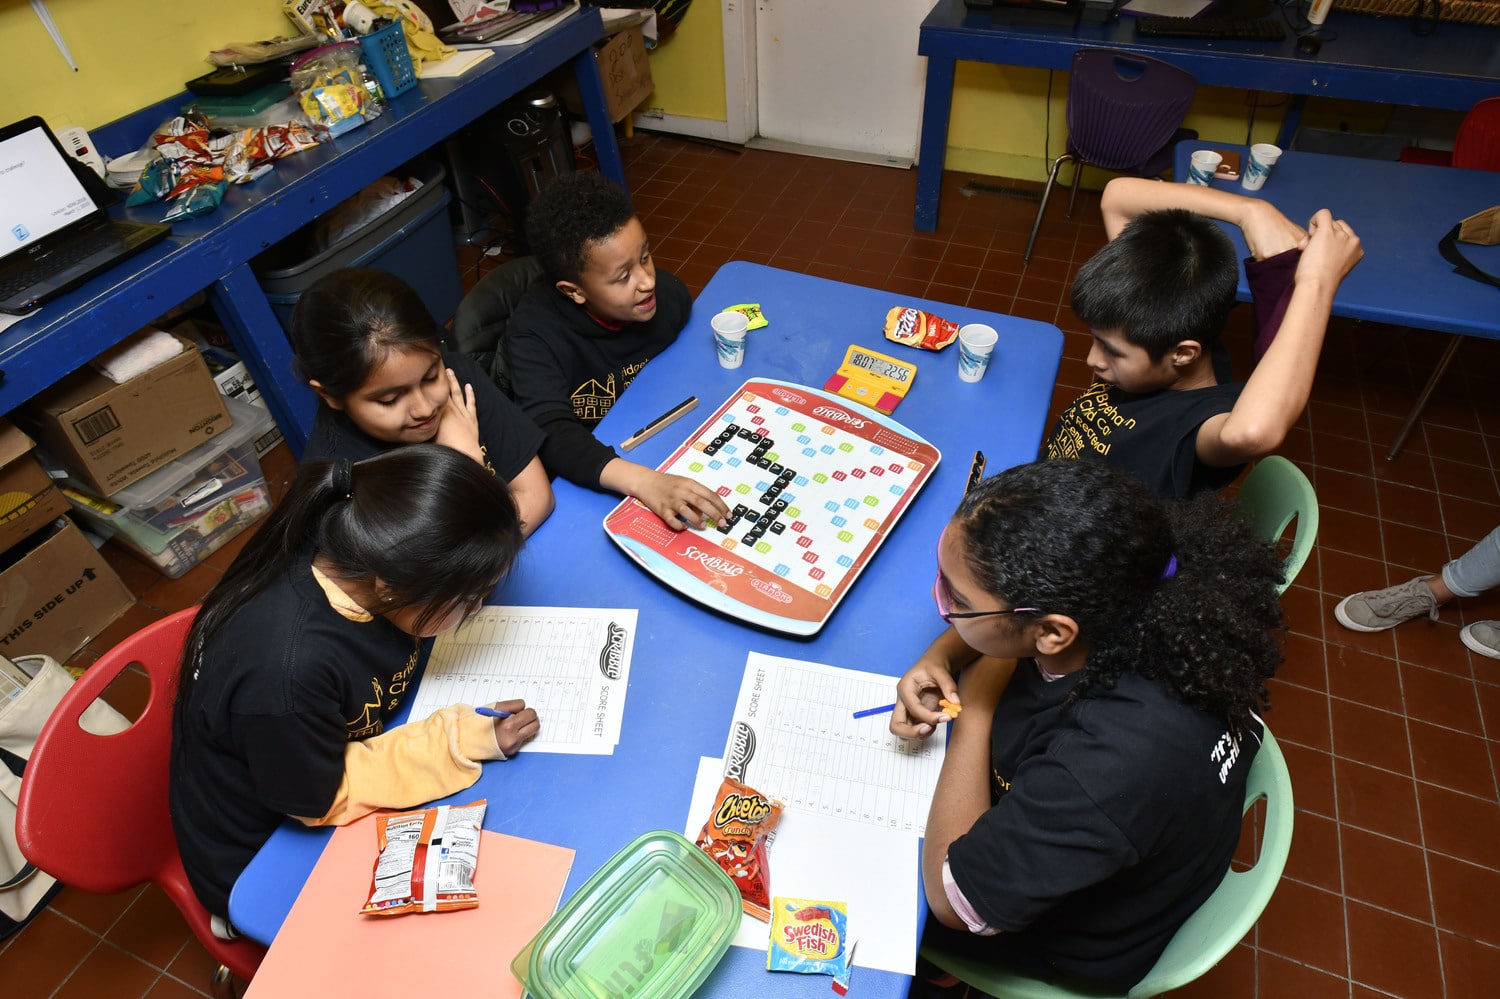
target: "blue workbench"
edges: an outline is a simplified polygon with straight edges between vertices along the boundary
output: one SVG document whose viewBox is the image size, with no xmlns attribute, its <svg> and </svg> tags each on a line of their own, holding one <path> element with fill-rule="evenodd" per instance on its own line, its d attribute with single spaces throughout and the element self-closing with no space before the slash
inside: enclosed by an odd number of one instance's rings
<svg viewBox="0 0 1500 999">
<path fill-rule="evenodd" d="M 271 173 L 249 184 L 231 187 L 219 209 L 210 215 L 175 223 L 170 238 L 93 279 L 0 334 L 0 413 L 8 412 L 193 294 L 205 290 L 289 443 L 299 455 L 312 425 L 315 397 L 294 377 L 288 340 L 248 265 L 257 254 L 408 160 L 426 150 L 559 67 L 572 63 L 588 116 L 602 173 L 623 185 L 625 179 L 592 47 L 605 37 L 598 9 L 585 6 L 523 46 L 497 47 L 494 55 L 460 78 L 425 81 L 391 101 L 383 116 L 341 137 L 278 162 Z M 117 156 L 139 147 L 188 97 L 180 94 L 94 132 L 95 143 L 108 155 Z M 150 205 L 117 213 L 141 221 L 159 221 L 165 206 Z"/>
<path fill-rule="evenodd" d="M 810 640 L 766 632 L 717 614 L 663 586 L 614 546 L 601 524 L 619 498 L 558 480 L 555 511 L 530 538 L 497 596 L 510 605 L 638 608 L 639 614 L 620 740 L 611 756 L 521 753 L 506 763 L 487 763 L 478 784 L 458 797 L 488 797 L 486 828 L 574 848 L 577 854 L 565 891 L 570 894 L 627 842 L 648 829 L 684 829 L 699 756 L 721 757 L 749 651 L 889 674 L 893 682 L 943 629 L 931 597 L 936 541 L 965 489 L 974 449 L 985 451 L 991 473 L 1036 457 L 1050 403 L 1064 338 L 1054 325 L 907 297 L 759 265 L 735 262 L 722 266 L 699 296 L 676 344 L 645 367 L 596 430 L 600 439 L 615 445 L 691 392 L 702 406 L 630 452 L 629 458 L 655 468 L 747 379 L 765 377 L 818 387 L 837 369 L 850 342 L 916 363 L 919 373 L 893 417 L 938 446 L 943 456 L 933 475 L 822 630 Z M 274 938 L 330 834 L 287 821 L 240 877 L 230 898 L 230 917 L 244 933 L 266 943 Z M 895 305 L 917 306 L 959 323 L 985 322 L 1001 333 L 995 358 L 982 382 L 961 383 L 952 346 L 937 354 L 893 344 L 883 338 L 884 316 Z M 827 977 L 767 974 L 764 953 L 734 947 L 696 995 L 828 997 Z M 708 322 L 716 310 L 746 301 L 760 303 L 771 325 L 750 333 L 744 366 L 729 371 L 717 365 Z M 907 977 L 863 968 L 854 974 L 853 989 L 864 999 L 904 999 Z M 878 876 L 903 878 L 917 891 L 917 870 L 878 872 Z M 496 973 L 504 976 L 512 954 L 495 954 Z"/>
<path fill-rule="evenodd" d="M 1103 24 L 1070 29 L 994 22 L 988 12 L 968 10 L 962 0 L 938 0 L 920 27 L 918 53 L 928 58 L 919 153 L 920 160 L 914 222 L 916 230 L 932 231 L 936 225 L 951 106 L 956 60 L 1068 71 L 1074 51 L 1082 47 L 1108 47 L 1162 59 L 1192 73 L 1200 85 L 1466 111 L 1483 98 L 1500 94 L 1500 28 L 1443 22 L 1430 37 L 1413 36 L 1408 19 L 1371 17 L 1336 10 L 1327 25 L 1331 36 L 1315 57 L 1298 53 L 1293 32 L 1280 42 L 1235 42 L 1188 39 L 1136 38 L 1133 17 L 1119 17 Z M 1283 141 L 1296 129 L 1296 110 L 1283 121 Z"/>
</svg>

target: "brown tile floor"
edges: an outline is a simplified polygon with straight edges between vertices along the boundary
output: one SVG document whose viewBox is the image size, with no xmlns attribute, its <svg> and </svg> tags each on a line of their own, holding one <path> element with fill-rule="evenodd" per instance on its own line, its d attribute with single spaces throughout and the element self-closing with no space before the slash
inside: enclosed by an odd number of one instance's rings
<svg viewBox="0 0 1500 999">
<path fill-rule="evenodd" d="M 1459 554 L 1500 522 L 1494 455 L 1500 447 L 1500 417 L 1491 386 L 1500 344 L 1469 340 L 1398 460 L 1387 463 L 1383 453 L 1443 341 L 1439 335 L 1339 321 L 1329 333 L 1310 407 L 1283 449 L 1315 482 L 1323 510 L 1318 548 L 1285 598 L 1291 629 L 1268 720 L 1289 757 L 1297 803 L 1296 838 L 1283 882 L 1255 931 L 1216 970 L 1179 994 L 1218 999 L 1313 997 L 1454 999 L 1493 994 L 1500 969 L 1500 663 L 1471 655 L 1456 636 L 1462 622 L 1500 616 L 1500 592 L 1444 610 L 1438 623 L 1412 622 L 1394 632 L 1358 636 L 1333 620 L 1331 607 L 1346 592 L 1401 581 Z M 1087 334 L 1065 306 L 1069 280 L 1103 238 L 1096 197 L 1083 197 L 1075 220 L 1064 220 L 1057 198 L 1031 263 L 1020 259 L 1035 203 L 1022 197 L 962 192 L 965 176 L 947 176 L 939 228 L 933 235 L 911 232 L 914 173 L 775 153 L 732 150 L 641 134 L 623 143 L 628 175 L 660 265 L 678 273 L 696 292 L 726 260 L 750 260 L 917 296 L 1056 322 L 1068 335 L 1055 401 L 1067 401 L 1086 382 Z M 0 945 L 0 976 L 6 996 L 172 997 L 202 994 L 211 963 L 159 891 L 144 889 L 104 898 L 68 890 L 25 932 Z M 237 550 L 234 544 L 176 582 L 124 556 L 111 558 L 140 599 L 135 609 L 78 657 L 81 663 L 152 618 L 195 603 Z M 264 463 L 279 495 L 294 468 L 284 446 Z M 1242 308 L 1234 319 L 1241 352 L 1249 327 Z M 467 253 L 468 281 L 488 261 Z"/>
</svg>

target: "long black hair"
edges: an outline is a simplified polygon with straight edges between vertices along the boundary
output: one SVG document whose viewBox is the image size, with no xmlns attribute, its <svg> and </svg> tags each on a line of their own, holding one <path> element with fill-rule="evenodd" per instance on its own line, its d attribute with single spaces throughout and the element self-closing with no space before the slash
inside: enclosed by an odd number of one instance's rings
<svg viewBox="0 0 1500 999">
<path fill-rule="evenodd" d="M 1175 503 L 1158 498 L 1131 476 L 1095 460 L 1052 460 L 1015 467 L 982 482 L 965 497 L 953 519 L 963 532 L 967 565 L 981 587 L 1012 605 L 1033 607 L 1074 618 L 1088 656 L 1069 703 L 1131 671 L 1164 684 L 1183 702 L 1221 715 L 1241 727 L 1269 701 L 1264 683 L 1282 659 L 1277 636 L 1283 625 L 1277 589 L 1283 573 L 1271 545 L 1257 538 L 1248 521 L 1214 493 Z"/>
<path fill-rule="evenodd" d="M 321 556 L 333 578 L 373 588 L 378 580 L 391 598 L 382 611 L 422 605 L 418 627 L 440 620 L 456 608 L 477 606 L 496 587 L 510 567 L 521 544 L 520 522 L 508 489 L 502 481 L 468 457 L 443 445 L 420 444 L 392 449 L 354 464 L 345 459 L 305 463 L 288 493 L 205 598 L 190 631 L 184 653 L 178 702 L 185 704 L 209 640 L 245 602 L 268 587 L 296 560 Z"/>
<path fill-rule="evenodd" d="M 339 400 L 358 389 L 393 349 L 423 351 L 438 356 L 441 349 L 441 332 L 418 293 L 397 275 L 377 269 L 351 267 L 324 275 L 302 292 L 293 311 L 289 334 L 299 375 L 306 381 L 316 380 L 326 393 Z"/>
</svg>

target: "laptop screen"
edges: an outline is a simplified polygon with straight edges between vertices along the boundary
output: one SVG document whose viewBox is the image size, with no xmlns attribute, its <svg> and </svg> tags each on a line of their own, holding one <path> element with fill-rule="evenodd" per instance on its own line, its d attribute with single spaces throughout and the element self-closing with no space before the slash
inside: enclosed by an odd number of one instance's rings
<svg viewBox="0 0 1500 999">
<path fill-rule="evenodd" d="M 0 131 L 0 224 L 0 260 L 98 211 L 98 207 L 78 179 L 41 119 L 35 118 Z"/>
</svg>

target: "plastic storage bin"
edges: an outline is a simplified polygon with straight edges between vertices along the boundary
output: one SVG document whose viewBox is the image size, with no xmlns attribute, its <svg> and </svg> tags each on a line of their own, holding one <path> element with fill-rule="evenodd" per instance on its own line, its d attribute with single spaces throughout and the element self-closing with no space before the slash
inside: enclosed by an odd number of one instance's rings
<svg viewBox="0 0 1500 999">
<path fill-rule="evenodd" d="M 389 99 L 406 91 L 417 85 L 417 78 L 406 43 L 402 22 L 398 20 L 387 26 L 359 38 L 365 64 L 380 85 L 384 96 Z"/>
<path fill-rule="evenodd" d="M 259 282 L 284 329 L 290 329 L 291 314 L 301 293 L 318 279 L 331 272 L 348 267 L 372 267 L 392 272 L 414 287 L 439 325 L 446 322 L 455 312 L 464 291 L 446 208 L 451 198 L 445 186 L 445 172 L 440 163 L 428 163 L 413 172 L 423 186 L 380 217 L 320 253 L 310 254 L 311 226 L 304 228 L 261 254 L 252 264 Z"/>
<path fill-rule="evenodd" d="M 271 508 L 270 496 L 255 449 L 255 441 L 275 425 L 271 415 L 262 408 L 230 398 L 225 402 L 235 423 L 228 430 L 105 500 L 92 495 L 81 483 L 67 482 L 63 491 L 76 510 L 94 527 L 172 578 L 179 577 L 249 526 Z"/>
</svg>

